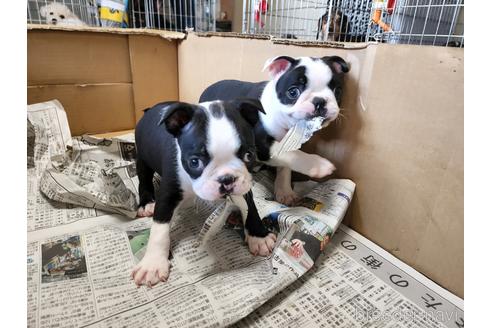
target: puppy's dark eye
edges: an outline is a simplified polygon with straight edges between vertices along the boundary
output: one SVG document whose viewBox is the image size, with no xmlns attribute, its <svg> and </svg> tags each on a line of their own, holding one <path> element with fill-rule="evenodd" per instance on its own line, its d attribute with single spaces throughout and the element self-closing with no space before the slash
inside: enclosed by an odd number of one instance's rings
<svg viewBox="0 0 492 328">
<path fill-rule="evenodd" d="M 200 159 L 196 157 L 193 157 L 189 159 L 189 164 L 190 168 L 197 170 L 203 168 L 203 163 Z"/>
<path fill-rule="evenodd" d="M 53 15 L 53 12 L 50 12 L 49 15 Z"/>
<path fill-rule="evenodd" d="M 62 19 L 64 19 L 66 17 L 63 15 L 58 16 Z"/>
<path fill-rule="evenodd" d="M 254 158 L 254 154 L 252 152 L 248 151 L 244 154 L 243 159 L 243 161 L 246 163 L 250 163 Z"/>
<path fill-rule="evenodd" d="M 300 95 L 301 93 L 298 87 L 292 87 L 287 90 L 286 94 L 288 98 L 293 100 L 297 99 Z"/>
</svg>

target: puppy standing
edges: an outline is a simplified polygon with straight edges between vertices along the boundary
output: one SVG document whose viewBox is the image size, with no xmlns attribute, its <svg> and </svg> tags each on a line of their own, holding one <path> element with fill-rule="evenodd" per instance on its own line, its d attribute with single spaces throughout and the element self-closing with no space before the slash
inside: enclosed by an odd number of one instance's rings
<svg viewBox="0 0 492 328">
<path fill-rule="evenodd" d="M 74 14 L 70 10 L 66 5 L 59 3 L 54 2 L 40 8 L 40 16 L 46 19 L 46 24 L 52 25 L 63 26 L 87 26 L 87 24 L 82 21 Z"/>
<path fill-rule="evenodd" d="M 217 200 L 228 195 L 245 195 L 248 206 L 248 214 L 244 224 L 246 239 L 251 253 L 265 256 L 270 253 L 275 242 L 275 235 L 269 233 L 262 223 L 254 204 L 251 191 L 252 179 L 250 171 L 255 164 L 256 154 L 254 135 L 252 128 L 259 120 L 258 111 L 262 111 L 261 104 L 257 101 L 236 100 L 232 102 L 212 102 L 195 105 L 177 102 L 171 103 L 161 103 L 146 111 L 136 127 L 135 134 L 137 153 L 137 172 L 139 180 L 140 207 L 138 211 L 138 216 L 154 216 L 146 253 L 144 257 L 131 273 L 136 284 L 152 286 L 159 281 L 165 281 L 169 275 L 170 221 L 181 204 L 195 195 L 205 200 Z M 154 196 L 153 177 L 155 172 L 161 175 L 161 180 L 158 194 Z"/>
<path fill-rule="evenodd" d="M 300 120 L 321 116 L 325 118 L 327 123 L 331 122 L 338 116 L 339 110 L 338 104 L 341 100 L 344 76 L 349 70 L 347 63 L 341 58 L 337 56 L 318 58 L 305 57 L 293 58 L 286 56 L 279 56 L 267 61 L 264 68 L 268 70 L 272 79 L 264 82 L 255 83 L 232 80 L 226 80 L 220 81 L 208 87 L 200 97 L 200 101 L 208 101 L 218 99 L 229 100 L 241 97 L 259 98 L 266 113 L 260 115 L 260 122 L 255 129 L 255 136 L 259 159 L 273 166 L 278 167 L 275 182 L 275 196 L 278 201 L 287 205 L 292 205 L 298 200 L 298 196 L 293 192 L 291 184 L 291 169 L 314 178 L 320 178 L 330 174 L 336 169 L 329 161 L 317 155 L 305 153 L 299 150 L 287 152 L 276 158 L 270 159 L 270 148 L 275 141 L 280 141 L 293 126 Z"/>
</svg>

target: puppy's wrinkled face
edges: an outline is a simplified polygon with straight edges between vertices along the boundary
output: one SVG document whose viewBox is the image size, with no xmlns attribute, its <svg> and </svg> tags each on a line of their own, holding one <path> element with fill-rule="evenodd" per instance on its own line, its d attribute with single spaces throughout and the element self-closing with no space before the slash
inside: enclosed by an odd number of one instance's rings
<svg viewBox="0 0 492 328">
<path fill-rule="evenodd" d="M 236 104 L 229 102 L 216 102 L 203 103 L 192 107 L 191 119 L 185 124 L 176 136 L 179 148 L 179 158 L 182 168 L 189 177 L 194 191 L 197 196 L 206 200 L 216 200 L 227 195 L 242 195 L 248 192 L 252 186 L 252 177 L 250 173 L 256 161 L 256 153 L 253 128 L 258 119 L 258 108 L 249 108 L 246 118 Z M 251 122 L 247 121 L 250 117 L 254 118 Z"/>
<path fill-rule="evenodd" d="M 339 110 L 339 103 L 341 100 L 344 75 L 349 69 L 345 61 L 341 58 L 336 56 L 319 58 L 302 57 L 295 59 L 285 56 L 281 56 L 274 59 L 266 64 L 275 81 L 275 90 L 277 98 L 282 105 L 282 111 L 294 119 L 304 119 L 319 116 L 325 117 L 328 122 L 333 120 L 338 116 Z"/>
<path fill-rule="evenodd" d="M 52 25 L 56 25 L 61 24 L 72 15 L 72 13 L 67 6 L 59 3 L 51 3 L 51 4 L 44 6 L 40 8 L 40 13 L 42 17 L 45 17 L 46 23 Z"/>
</svg>

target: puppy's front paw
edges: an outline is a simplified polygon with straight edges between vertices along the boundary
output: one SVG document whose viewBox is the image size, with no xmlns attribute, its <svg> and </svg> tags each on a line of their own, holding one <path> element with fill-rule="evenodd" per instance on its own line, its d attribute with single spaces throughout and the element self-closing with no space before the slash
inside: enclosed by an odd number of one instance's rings
<svg viewBox="0 0 492 328">
<path fill-rule="evenodd" d="M 152 203 L 148 203 L 143 207 L 139 207 L 137 211 L 137 217 L 152 217 L 154 214 L 155 202 L 150 202 Z"/>
<path fill-rule="evenodd" d="M 294 206 L 301 198 L 299 195 L 292 190 L 285 190 L 281 188 L 277 188 L 279 189 L 275 189 L 275 200 L 278 202 L 287 206 Z"/>
<path fill-rule="evenodd" d="M 270 232 L 267 236 L 262 238 L 260 237 L 247 236 L 247 241 L 250 253 L 256 256 L 268 256 L 272 252 L 276 239 L 276 235 Z"/>
<path fill-rule="evenodd" d="M 319 156 L 316 156 L 313 160 L 312 165 L 313 166 L 309 169 L 308 174 L 311 178 L 322 178 L 326 176 L 331 175 L 336 169 L 334 165 L 329 161 L 326 159 Z"/>
<path fill-rule="evenodd" d="M 138 265 L 133 268 L 131 275 L 134 281 L 137 286 L 145 285 L 151 287 L 156 284 L 160 281 L 166 281 L 169 276 L 169 272 L 170 266 L 169 260 L 163 256 L 149 256 L 145 255 Z"/>
</svg>

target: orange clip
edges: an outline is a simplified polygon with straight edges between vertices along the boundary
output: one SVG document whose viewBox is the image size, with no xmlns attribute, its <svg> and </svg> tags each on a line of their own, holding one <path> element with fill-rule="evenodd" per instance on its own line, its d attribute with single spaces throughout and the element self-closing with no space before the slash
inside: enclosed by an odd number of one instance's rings
<svg viewBox="0 0 492 328">
<path fill-rule="evenodd" d="M 379 25 L 385 32 L 392 31 L 391 26 L 387 24 L 381 20 L 382 10 L 383 9 L 376 9 L 374 12 L 374 14 L 372 20 L 373 23 Z"/>
</svg>

